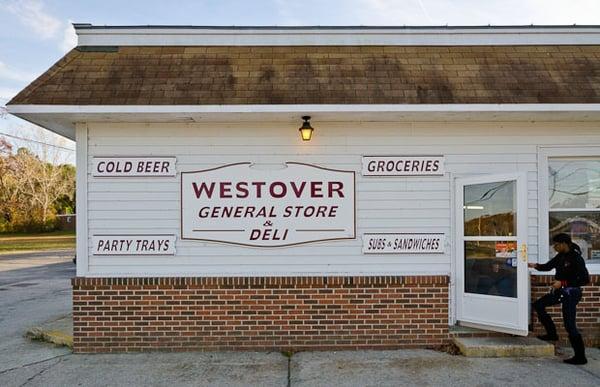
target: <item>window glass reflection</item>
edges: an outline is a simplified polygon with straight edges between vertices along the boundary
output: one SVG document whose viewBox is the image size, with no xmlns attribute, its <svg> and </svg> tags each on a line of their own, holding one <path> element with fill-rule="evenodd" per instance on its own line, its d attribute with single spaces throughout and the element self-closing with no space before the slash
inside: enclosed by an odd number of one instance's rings
<svg viewBox="0 0 600 387">
<path fill-rule="evenodd" d="M 549 200 L 550 208 L 577 208 L 581 209 L 592 208 L 600 208 L 600 159 L 595 158 L 583 159 L 568 159 L 558 158 L 549 160 Z"/>
<path fill-rule="evenodd" d="M 465 293 L 472 293 L 517 298 L 517 243 L 513 241 L 465 241 Z"/>
<path fill-rule="evenodd" d="M 511 236 L 515 235 L 516 227 L 516 203 L 515 196 L 516 182 L 511 181 L 470 185 L 464 187 L 464 228 L 465 236 Z"/>
<path fill-rule="evenodd" d="M 582 211 L 567 211 L 553 212 L 549 212 L 550 234 L 550 242 L 556 234 L 562 233 L 566 233 L 570 235 L 574 243 L 578 244 L 582 251 L 582 257 L 587 260 L 593 260 L 600 261 L 600 212 Z M 556 254 L 552 246 L 550 246 L 550 258 Z"/>
</svg>

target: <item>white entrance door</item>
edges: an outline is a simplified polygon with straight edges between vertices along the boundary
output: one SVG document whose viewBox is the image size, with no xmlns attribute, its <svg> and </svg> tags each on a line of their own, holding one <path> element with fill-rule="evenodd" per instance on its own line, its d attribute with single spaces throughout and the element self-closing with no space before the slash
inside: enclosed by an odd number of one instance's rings
<svg viewBox="0 0 600 387">
<path fill-rule="evenodd" d="M 528 332 L 529 282 L 527 264 L 527 198 L 526 175 L 518 173 L 456 179 L 457 214 L 456 259 L 457 321 L 462 325 L 525 336 Z"/>
</svg>

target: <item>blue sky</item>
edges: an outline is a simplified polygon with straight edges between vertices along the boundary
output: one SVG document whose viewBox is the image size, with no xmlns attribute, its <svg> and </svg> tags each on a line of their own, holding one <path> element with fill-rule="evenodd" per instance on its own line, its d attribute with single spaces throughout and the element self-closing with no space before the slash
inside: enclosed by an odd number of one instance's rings
<svg viewBox="0 0 600 387">
<path fill-rule="evenodd" d="M 71 22 L 105 25 L 139 25 L 158 24 L 189 25 L 447 25 L 564 24 L 600 24 L 600 0 L 353 0 L 255 0 L 251 1 L 231 0 L 173 0 L 169 1 L 135 0 L 70 1 L 66 0 L 0 0 L 0 106 L 48 68 L 77 43 Z M 37 131 L 24 121 L 6 115 L 0 119 L 0 133 L 18 134 L 25 137 L 36 136 Z M 72 142 L 64 142 L 64 146 L 73 147 Z M 57 140 L 48 134 L 48 140 Z M 26 144 L 15 140 L 18 146 Z"/>
</svg>

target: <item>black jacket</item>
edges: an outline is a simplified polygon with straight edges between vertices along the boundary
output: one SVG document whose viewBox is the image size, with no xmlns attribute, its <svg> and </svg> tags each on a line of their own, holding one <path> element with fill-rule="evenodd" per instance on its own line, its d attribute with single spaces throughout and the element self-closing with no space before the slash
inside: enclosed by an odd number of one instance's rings
<svg viewBox="0 0 600 387">
<path fill-rule="evenodd" d="M 548 262 L 544 264 L 538 264 L 534 267 L 539 271 L 549 271 L 556 268 L 555 279 L 561 281 L 566 281 L 567 283 L 566 287 L 578 287 L 583 286 L 589 283 L 589 274 L 585 266 L 585 262 L 579 253 L 574 250 L 571 250 L 567 253 L 560 253 Z"/>
</svg>

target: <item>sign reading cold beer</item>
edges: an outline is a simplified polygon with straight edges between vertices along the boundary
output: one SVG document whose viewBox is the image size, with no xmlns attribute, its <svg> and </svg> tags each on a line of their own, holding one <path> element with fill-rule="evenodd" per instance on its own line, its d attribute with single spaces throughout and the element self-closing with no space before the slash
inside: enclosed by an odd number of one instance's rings
<svg viewBox="0 0 600 387">
<path fill-rule="evenodd" d="M 389 233 L 371 234 L 367 233 L 363 235 L 363 254 L 412 254 L 444 253 L 445 235 L 441 233 L 437 234 L 417 234 Z"/>
<path fill-rule="evenodd" d="M 172 176 L 176 176 L 176 170 L 175 165 L 176 161 L 175 157 L 94 157 L 93 162 L 93 177 L 149 177 Z"/>
<path fill-rule="evenodd" d="M 444 176 L 444 156 L 363 156 L 362 161 L 362 176 Z"/>
<path fill-rule="evenodd" d="M 93 251 L 94 255 L 175 255 L 175 235 L 92 235 Z"/>
<path fill-rule="evenodd" d="M 181 173 L 181 238 L 259 247 L 280 247 L 320 241 L 355 238 L 355 177 L 353 171 L 339 171 L 300 163 L 288 162 L 283 169 L 262 169 L 247 163 L 233 164 L 206 170 Z"/>
</svg>

